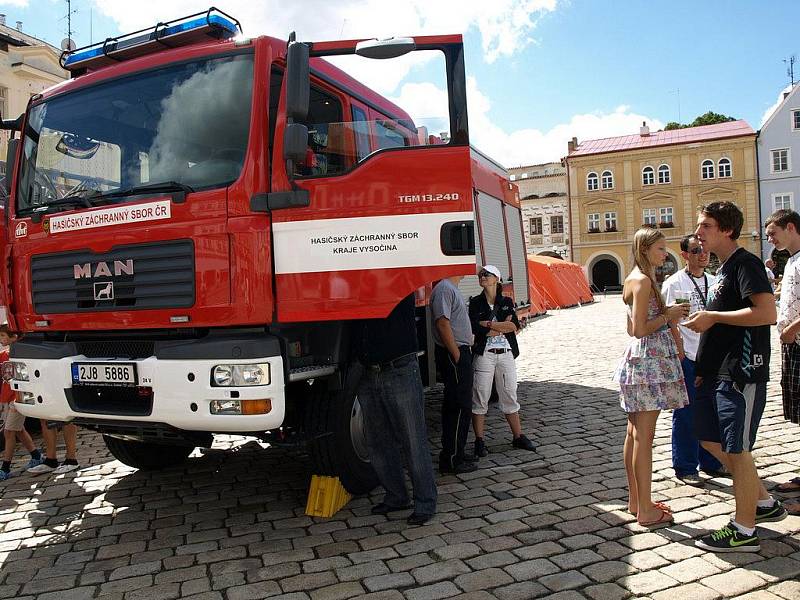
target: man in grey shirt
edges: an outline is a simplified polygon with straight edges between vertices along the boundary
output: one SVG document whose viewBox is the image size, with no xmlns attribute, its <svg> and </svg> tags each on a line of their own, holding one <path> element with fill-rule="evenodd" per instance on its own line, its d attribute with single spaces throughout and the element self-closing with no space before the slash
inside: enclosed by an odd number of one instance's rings
<svg viewBox="0 0 800 600">
<path fill-rule="evenodd" d="M 434 322 L 435 358 L 444 386 L 442 406 L 442 450 L 440 456 L 439 467 L 440 473 L 464 473 L 477 470 L 475 462 L 466 458 L 464 452 L 471 420 L 473 372 L 471 349 L 473 337 L 466 305 L 457 287 L 463 276 L 455 276 L 440 281 L 434 288 L 431 299 L 431 306 Z"/>
</svg>

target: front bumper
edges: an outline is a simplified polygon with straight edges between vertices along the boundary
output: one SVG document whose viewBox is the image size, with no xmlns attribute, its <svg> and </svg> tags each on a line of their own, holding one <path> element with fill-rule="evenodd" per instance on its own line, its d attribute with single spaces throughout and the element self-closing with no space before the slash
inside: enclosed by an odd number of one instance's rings
<svg viewBox="0 0 800 600">
<path fill-rule="evenodd" d="M 151 356 L 132 358 L 125 356 L 88 356 L 78 350 L 79 345 L 73 342 L 52 342 L 37 338 L 21 340 L 13 346 L 11 359 L 26 363 L 29 381 L 13 379 L 10 383 L 13 390 L 33 394 L 32 405 L 18 402 L 14 405 L 24 415 L 43 419 L 65 421 L 92 419 L 164 424 L 181 430 L 218 433 L 250 433 L 267 431 L 282 426 L 285 411 L 284 365 L 278 340 L 264 333 L 235 335 L 215 335 L 196 340 L 154 342 Z M 136 365 L 139 387 L 73 385 L 72 366 L 75 362 L 122 362 Z M 267 385 L 212 387 L 211 371 L 217 364 L 241 364 L 268 363 L 270 367 L 270 381 Z M 211 412 L 212 400 L 270 400 L 271 410 L 265 414 L 249 415 L 215 414 Z"/>
</svg>

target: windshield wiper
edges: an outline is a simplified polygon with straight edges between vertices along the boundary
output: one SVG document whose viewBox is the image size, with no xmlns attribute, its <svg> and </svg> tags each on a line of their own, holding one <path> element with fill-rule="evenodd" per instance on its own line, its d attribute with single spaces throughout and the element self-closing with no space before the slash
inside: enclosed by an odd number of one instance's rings
<svg viewBox="0 0 800 600">
<path fill-rule="evenodd" d="M 102 200 L 120 197 L 140 195 L 151 193 L 170 193 L 175 203 L 183 203 L 187 193 L 195 192 L 192 187 L 175 181 L 166 181 L 137 186 L 104 193 L 93 191 L 88 194 L 75 194 L 54 200 L 45 205 L 25 208 L 17 212 L 20 216 L 31 213 L 33 222 L 40 222 L 43 216 L 64 207 L 80 207 L 91 208 L 97 205 Z"/>
<path fill-rule="evenodd" d="M 174 203 L 184 203 L 186 194 L 194 192 L 194 188 L 176 181 L 165 181 L 151 184 L 146 184 L 104 193 L 94 196 L 93 199 L 96 200 L 126 196 L 140 195 L 150 193 L 171 193 Z"/>
<path fill-rule="evenodd" d="M 87 195 L 74 194 L 66 197 L 55 199 L 48 203 L 43 205 L 32 207 L 28 207 L 19 211 L 18 214 L 22 215 L 30 213 L 34 222 L 40 222 L 43 216 L 58 211 L 56 210 L 71 207 L 76 208 L 82 206 L 88 208 L 94 206 Z"/>
</svg>

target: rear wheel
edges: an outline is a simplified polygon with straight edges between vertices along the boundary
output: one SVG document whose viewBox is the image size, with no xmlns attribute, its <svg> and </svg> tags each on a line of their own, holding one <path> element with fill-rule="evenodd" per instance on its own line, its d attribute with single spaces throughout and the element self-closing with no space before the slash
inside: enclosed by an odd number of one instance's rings
<svg viewBox="0 0 800 600">
<path fill-rule="evenodd" d="M 194 446 L 175 445 L 161 444 L 129 440 L 103 435 L 103 439 L 110 453 L 118 460 L 128 466 L 143 470 L 157 470 L 182 464 L 194 450 Z"/>
<path fill-rule="evenodd" d="M 353 494 L 364 494 L 372 490 L 379 482 L 370 462 L 364 431 L 363 417 L 356 393 L 357 382 L 349 381 L 344 390 L 336 391 L 323 390 L 312 395 L 307 406 L 307 418 L 308 430 L 312 437 L 309 447 L 315 474 L 337 476 L 346 490 Z"/>
</svg>

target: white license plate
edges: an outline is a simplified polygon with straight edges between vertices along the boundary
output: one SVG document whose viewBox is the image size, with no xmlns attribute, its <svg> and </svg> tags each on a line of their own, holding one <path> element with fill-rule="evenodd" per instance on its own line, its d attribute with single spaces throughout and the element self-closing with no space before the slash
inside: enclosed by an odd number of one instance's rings
<svg viewBox="0 0 800 600">
<path fill-rule="evenodd" d="M 131 363 L 72 363 L 72 376 L 73 384 L 121 385 L 137 385 L 136 365 Z"/>
</svg>

